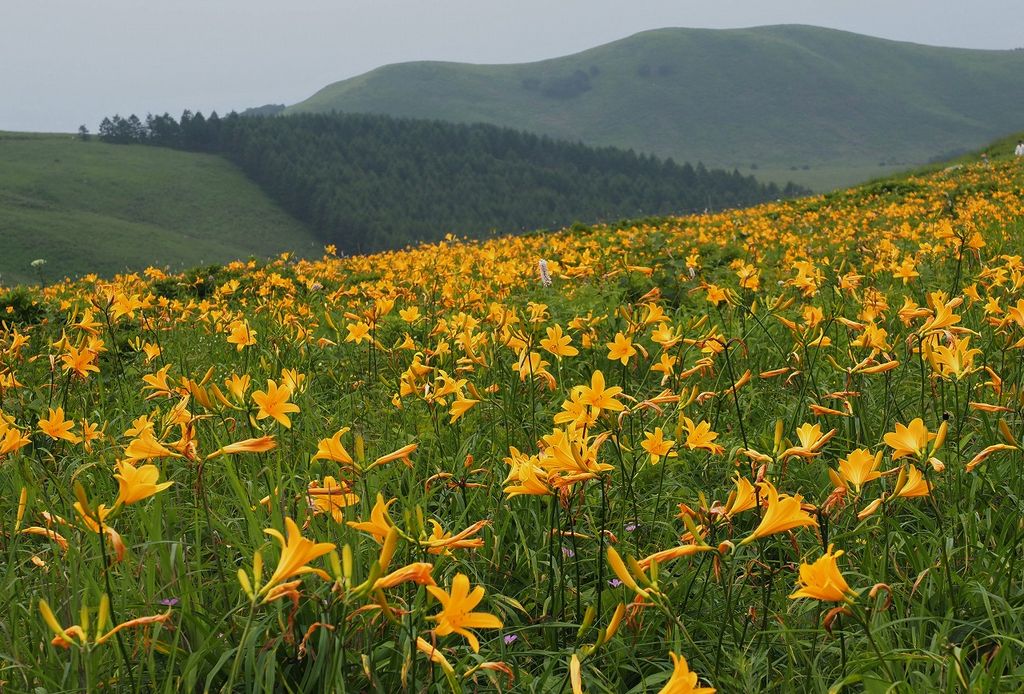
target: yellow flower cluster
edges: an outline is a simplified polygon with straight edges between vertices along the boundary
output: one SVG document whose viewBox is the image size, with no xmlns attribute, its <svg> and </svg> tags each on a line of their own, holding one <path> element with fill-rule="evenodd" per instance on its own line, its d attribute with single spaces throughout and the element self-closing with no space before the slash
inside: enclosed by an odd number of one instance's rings
<svg viewBox="0 0 1024 694">
<path fill-rule="evenodd" d="M 257 651 L 291 664 L 315 649 L 337 649 L 330 666 L 366 690 L 382 688 L 374 669 L 385 650 L 403 687 L 420 668 L 437 668 L 455 690 L 480 677 L 544 676 L 544 660 L 515 654 L 516 642 L 569 654 L 562 682 L 609 691 L 653 677 L 668 692 L 710 692 L 678 650 L 685 650 L 704 680 L 723 688 L 723 640 L 741 652 L 765 629 L 798 630 L 799 608 L 769 587 L 779 579 L 795 587 L 788 598 L 824 601 L 869 626 L 862 591 L 851 587 L 837 562 L 856 569 L 854 585 L 910 575 L 904 599 L 916 599 L 911 565 L 969 570 L 971 547 L 907 561 L 893 558 L 905 543 L 890 540 L 942 525 L 949 507 L 980 519 L 996 501 L 979 496 L 998 482 L 1019 499 L 1019 475 L 998 472 L 1003 459 L 1020 457 L 1013 426 L 1023 412 L 1024 280 L 1022 171 L 1010 163 L 948 170 L 906 180 L 899 194 L 881 184 L 829 196 L 627 226 L 467 242 L 456 240 L 368 256 L 235 262 L 212 274 L 169 275 L 158 268 L 105 280 L 91 275 L 33 291 L 43 318 L 10 317 L 0 325 L 0 483 L 15 491 L 8 553 L 19 596 L 31 595 L 58 646 L 84 650 L 83 678 L 110 640 L 167 658 L 168 677 L 195 684 L 195 663 L 225 663 L 223 692 L 258 666 Z M 119 622 L 113 607 L 161 600 L 154 591 L 199 591 L 218 606 L 204 609 L 196 592 L 177 610 Z M 656 648 L 616 676 L 620 628 Z M 57 575 L 81 581 L 69 598 L 51 588 Z M 224 651 L 191 656 L 192 647 L 223 639 Z M 689 603 L 689 586 L 723 599 Z M 672 669 L 649 664 L 664 654 L 671 638 Z M 229 615 L 205 632 L 197 624 L 211 614 Z M 265 552 L 279 556 L 265 578 Z"/>
</svg>

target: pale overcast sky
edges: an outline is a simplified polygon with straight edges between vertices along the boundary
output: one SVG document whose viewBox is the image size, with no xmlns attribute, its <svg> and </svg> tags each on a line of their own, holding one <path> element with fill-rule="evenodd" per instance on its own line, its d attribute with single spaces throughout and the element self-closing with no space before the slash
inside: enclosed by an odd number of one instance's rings
<svg viewBox="0 0 1024 694">
<path fill-rule="evenodd" d="M 0 130 L 69 131 L 84 123 L 93 131 L 103 115 L 170 111 L 177 116 L 185 108 L 225 112 L 268 103 L 296 103 L 327 84 L 393 62 L 427 59 L 491 63 L 530 61 L 572 53 L 647 29 L 670 27 L 729 28 L 788 23 L 812 24 L 918 43 L 988 49 L 1024 47 L 1024 0 L 605 0 L 299 0 L 174 0 L 165 4 L 135 0 L 0 0 Z"/>
</svg>

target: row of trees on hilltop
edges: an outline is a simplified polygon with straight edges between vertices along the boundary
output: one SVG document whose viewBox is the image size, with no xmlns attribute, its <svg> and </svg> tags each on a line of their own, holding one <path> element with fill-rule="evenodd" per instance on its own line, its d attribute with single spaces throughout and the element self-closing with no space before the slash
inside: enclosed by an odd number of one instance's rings
<svg viewBox="0 0 1024 694">
<path fill-rule="evenodd" d="M 241 117 L 233 113 L 223 118 L 185 111 L 178 120 L 169 115 L 104 119 L 99 129 L 100 140 L 115 143 L 136 143 L 220 154 L 232 161 L 294 216 L 310 225 L 325 240 L 349 252 L 371 251 L 442 238 L 447 232 L 475 237 L 568 225 L 576 221 L 593 222 L 740 206 L 805 192 L 794 186 L 764 185 L 735 171 L 710 170 L 612 148 L 595 148 L 489 125 L 469 125 L 358 114 L 297 115 L 284 117 Z"/>
<path fill-rule="evenodd" d="M 97 133 L 102 141 L 117 144 L 149 144 L 195 151 L 213 150 L 209 137 L 220 130 L 221 120 L 215 110 L 207 119 L 201 112 L 194 114 L 186 109 L 179 121 L 168 114 L 156 116 L 149 114 L 144 121 L 134 114 L 125 119 L 118 115 L 102 119 Z M 231 119 L 237 118 L 236 114 L 230 114 Z"/>
</svg>

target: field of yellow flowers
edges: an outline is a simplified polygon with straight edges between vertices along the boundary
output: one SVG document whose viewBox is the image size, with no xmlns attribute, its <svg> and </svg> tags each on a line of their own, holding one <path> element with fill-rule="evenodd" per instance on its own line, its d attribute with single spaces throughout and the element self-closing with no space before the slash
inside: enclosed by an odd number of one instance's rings
<svg viewBox="0 0 1024 694">
<path fill-rule="evenodd" d="M 0 690 L 7 692 L 454 692 L 1019 691 L 1024 685 L 1024 460 L 1020 451 L 1024 341 L 1024 166 L 1003 162 L 964 166 L 839 193 L 733 212 L 469 243 L 454 241 L 373 256 L 241 263 L 170 276 L 159 270 L 6 293 L 0 332 Z"/>
</svg>

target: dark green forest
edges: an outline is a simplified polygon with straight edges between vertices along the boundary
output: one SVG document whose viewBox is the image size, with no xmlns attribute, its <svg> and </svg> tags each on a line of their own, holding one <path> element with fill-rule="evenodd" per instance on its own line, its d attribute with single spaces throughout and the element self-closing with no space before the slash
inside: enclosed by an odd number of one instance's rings
<svg viewBox="0 0 1024 694">
<path fill-rule="evenodd" d="M 438 239 L 448 233 L 476 237 L 564 226 L 578 221 L 587 223 L 742 206 L 806 192 L 795 186 L 764 185 L 749 176 L 675 162 L 609 147 L 597 148 L 489 125 L 470 125 L 359 114 L 307 114 L 279 117 L 204 114 L 185 111 L 178 120 L 169 115 L 104 119 L 99 128 L 100 140 L 121 144 L 140 144 L 219 154 L 233 162 L 289 212 L 308 225 L 323 239 L 350 253 L 371 251 Z"/>
</svg>

